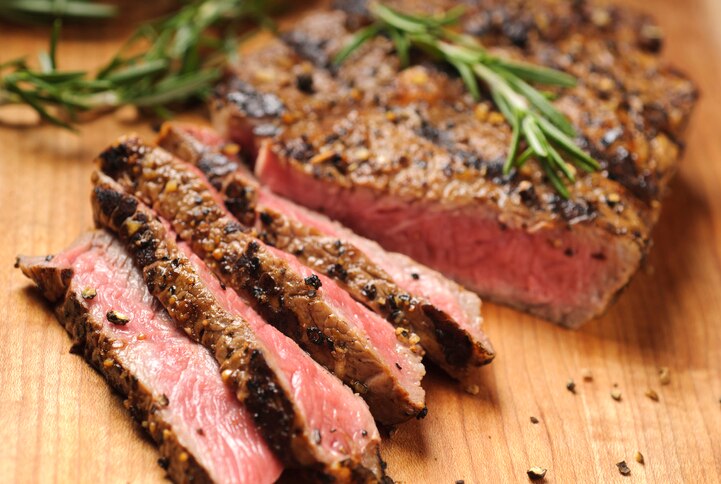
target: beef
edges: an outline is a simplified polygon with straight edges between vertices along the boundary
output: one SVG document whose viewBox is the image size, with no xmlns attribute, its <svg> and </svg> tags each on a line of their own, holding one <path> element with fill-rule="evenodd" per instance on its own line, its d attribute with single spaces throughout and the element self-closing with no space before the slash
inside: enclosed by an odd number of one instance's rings
<svg viewBox="0 0 721 484">
<path fill-rule="evenodd" d="M 259 185 L 237 157 L 238 147 L 226 143 L 212 130 L 194 125 L 167 122 L 161 129 L 158 144 L 177 156 L 196 165 L 221 192 L 227 207 L 236 217 L 252 227 L 266 243 L 295 255 L 306 265 L 336 280 L 353 298 L 371 308 L 403 331 L 411 330 L 419 335 L 421 345 L 431 359 L 471 390 L 477 389 L 478 369 L 492 359 L 494 354 L 489 342 L 481 330 L 480 301 L 477 296 L 429 269 L 400 254 L 386 252 L 375 243 L 357 235 L 319 214 L 311 212 L 277 196 Z M 236 195 L 241 193 L 245 203 L 236 203 Z"/>
<path fill-rule="evenodd" d="M 98 175 L 93 196 L 94 215 L 97 223 L 116 231 L 141 269 L 148 288 L 188 336 L 210 349 L 220 365 L 221 378 L 235 390 L 237 398 L 248 408 L 258 429 L 281 461 L 290 466 L 309 467 L 321 478 L 343 481 L 377 482 L 384 476 L 378 453 L 379 435 L 367 406 L 358 396 L 316 363 L 292 341 L 264 322 L 230 290 L 225 290 L 200 260 L 187 258 L 190 251 L 176 245 L 175 237 L 152 212 L 130 195 L 122 193 L 117 184 L 105 176 Z"/>
<path fill-rule="evenodd" d="M 273 483 L 279 477 L 282 467 L 260 435 L 248 411 L 238 401 L 222 380 L 215 360 L 206 349 L 190 341 L 151 296 L 131 258 L 118 241 L 105 232 L 98 231 L 81 236 L 73 246 L 49 260 L 45 257 L 19 257 L 18 264 L 22 271 L 37 284 L 54 308 L 59 320 L 74 341 L 73 347 L 125 398 L 125 406 L 159 447 L 162 464 L 174 482 L 220 482 Z M 118 310 L 131 319 L 123 326 L 109 323 L 107 313 Z"/>
<path fill-rule="evenodd" d="M 197 169 L 159 148 L 152 148 L 133 136 L 122 140 L 104 152 L 98 160 L 102 170 L 157 211 L 193 249 L 227 286 L 236 290 L 268 321 L 296 341 L 318 361 L 365 398 L 375 418 L 386 424 L 395 424 L 424 412 L 424 392 L 419 383 L 425 371 L 420 361 L 420 346 L 397 336 L 394 328 L 384 320 L 353 300 L 334 282 L 321 274 L 316 275 L 293 256 L 266 245 L 242 230 L 242 225 L 227 212 L 215 191 Z"/>
<path fill-rule="evenodd" d="M 579 132 L 578 142 L 599 160 L 604 170 L 579 176 L 566 201 L 541 178 L 534 162 L 506 176 L 501 172 L 511 134 L 507 124 L 488 99 L 474 103 L 461 82 L 444 67 L 418 57 L 413 67 L 401 71 L 390 39 L 377 38 L 364 45 L 338 69 L 325 63 L 350 39 L 343 12 L 313 14 L 280 39 L 243 58 L 243 66 L 219 86 L 211 106 L 217 126 L 251 156 L 262 151 L 254 170 L 259 179 L 276 193 L 333 217 L 358 233 L 444 273 L 482 295 L 572 327 L 602 313 L 635 272 L 649 247 L 650 232 L 658 217 L 661 198 L 676 168 L 681 149 L 680 138 L 697 94 L 692 82 L 662 63 L 647 38 L 658 30 L 649 19 L 623 9 L 598 6 L 592 2 L 513 1 L 470 2 L 463 22 L 465 29 L 500 54 L 568 71 L 580 80 L 577 87 L 556 91 L 555 105 L 569 117 Z M 451 2 L 434 0 L 427 2 L 395 2 L 396 6 L 433 11 Z M 273 110 L 249 110 L 241 97 L 272 100 Z M 302 73 L 312 75 L 313 92 L 298 89 L 293 80 Z"/>
</svg>

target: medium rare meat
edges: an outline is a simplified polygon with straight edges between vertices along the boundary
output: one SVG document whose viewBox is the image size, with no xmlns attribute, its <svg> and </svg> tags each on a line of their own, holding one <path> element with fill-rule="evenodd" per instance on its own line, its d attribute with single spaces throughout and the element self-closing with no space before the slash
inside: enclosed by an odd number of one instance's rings
<svg viewBox="0 0 721 484">
<path fill-rule="evenodd" d="M 20 257 L 17 262 L 23 273 L 35 282 L 55 309 L 58 318 L 73 339 L 74 347 L 126 400 L 126 407 L 157 444 L 162 457 L 159 461 L 174 482 L 202 482 L 273 483 L 279 477 L 282 467 L 260 435 L 249 413 L 222 381 L 216 361 L 205 348 L 192 342 L 175 324 L 147 290 L 141 274 L 121 244 L 106 232 L 99 231 L 81 236 L 72 247 L 53 257 Z M 129 318 L 128 325 L 111 324 L 107 315 L 116 310 Z"/>
<path fill-rule="evenodd" d="M 227 143 L 210 129 L 188 124 L 166 123 L 161 129 L 158 144 L 177 156 L 199 167 L 215 187 L 219 189 L 229 210 L 247 225 L 255 228 L 265 242 L 295 255 L 306 265 L 333 278 L 356 299 L 382 315 L 402 330 L 412 329 L 420 338 L 420 343 L 430 358 L 472 391 L 477 388 L 478 368 L 493 358 L 493 350 L 481 330 L 480 301 L 477 296 L 429 269 L 400 254 L 386 252 L 375 243 L 357 235 L 319 214 L 312 212 L 279 197 L 259 186 L 237 158 L 237 147 Z"/>
<path fill-rule="evenodd" d="M 568 71 L 579 79 L 578 86 L 558 91 L 555 105 L 568 116 L 580 133 L 577 141 L 598 159 L 604 170 L 590 174 L 579 173 L 566 201 L 544 181 L 534 161 L 506 176 L 501 173 L 511 134 L 508 125 L 487 98 L 476 104 L 458 79 L 441 66 L 420 59 L 413 67 L 401 70 L 390 39 L 377 38 L 364 45 L 338 69 L 329 61 L 349 39 L 343 12 L 315 13 L 277 41 L 243 57 L 243 67 L 218 88 L 211 107 L 217 125 L 251 155 L 263 151 L 254 169 L 258 178 L 276 193 L 333 217 L 353 230 L 452 277 L 482 295 L 572 327 L 602 313 L 617 293 L 628 283 L 648 249 L 651 229 L 658 217 L 661 197 L 675 169 L 681 148 L 680 137 L 696 97 L 694 85 L 658 59 L 658 28 L 647 18 L 619 8 L 603 7 L 591 2 L 519 1 L 469 1 L 462 27 L 498 53 Z M 428 2 L 393 2 L 398 7 L 430 11 L 450 6 L 448 1 L 433 0 Z"/>
<path fill-rule="evenodd" d="M 132 196 L 122 193 L 118 185 L 104 175 L 97 175 L 93 203 L 96 222 L 117 232 L 143 273 L 146 284 L 177 323 L 191 338 L 211 350 L 219 363 L 221 378 L 235 390 L 237 398 L 248 408 L 259 430 L 279 458 L 288 465 L 308 467 L 317 473 L 317 478 L 345 481 L 376 482 L 382 478 L 383 472 L 378 453 L 379 435 L 367 406 L 357 395 L 317 364 L 291 340 L 266 323 L 230 290 L 224 289 L 200 260 L 188 258 L 189 251 L 177 246 L 175 237 L 151 211 Z"/>
<path fill-rule="evenodd" d="M 415 343 L 396 336 L 395 329 L 387 322 L 356 302 L 328 277 L 315 274 L 291 255 L 267 246 L 244 231 L 242 225 L 228 213 L 214 190 L 198 170 L 161 149 L 147 146 L 134 136 L 122 140 L 104 152 L 98 160 L 102 170 L 157 211 L 160 216 L 168 220 L 180 237 L 188 243 L 224 283 L 237 291 L 268 321 L 296 341 L 318 361 L 365 398 L 375 418 L 386 424 L 396 424 L 417 415 L 425 415 L 424 394 L 420 381 L 425 371 L 416 352 L 422 351 Z"/>
</svg>

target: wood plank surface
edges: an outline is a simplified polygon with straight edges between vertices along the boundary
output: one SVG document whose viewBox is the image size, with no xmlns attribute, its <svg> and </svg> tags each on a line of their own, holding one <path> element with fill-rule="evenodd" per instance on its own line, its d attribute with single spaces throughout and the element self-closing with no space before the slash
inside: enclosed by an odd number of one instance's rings
<svg viewBox="0 0 721 484">
<path fill-rule="evenodd" d="M 427 377 L 429 417 L 403 425 L 382 446 L 392 476 L 402 482 L 527 482 L 526 470 L 533 465 L 548 468 L 546 482 L 615 482 L 688 483 L 719 482 L 721 471 L 721 108 L 721 2 L 717 0 L 637 0 L 626 2 L 655 14 L 666 33 L 665 57 L 696 80 L 703 94 L 689 130 L 685 157 L 654 234 L 655 243 L 647 263 L 608 314 L 573 333 L 507 308 L 484 304 L 485 325 L 499 356 L 485 371 L 485 384 L 478 396 L 466 395 L 434 369 Z M 111 116 L 84 125 L 78 135 L 49 127 L 20 129 L 0 128 L 0 482 L 159 482 L 164 478 L 154 448 L 131 421 L 120 400 L 79 357 L 69 354 L 70 341 L 46 306 L 13 265 L 16 254 L 44 254 L 60 250 L 92 225 L 89 201 L 91 159 L 117 135 L 132 130 L 150 134 L 148 123 L 128 125 Z M 120 24 L 94 24 L 66 29 L 59 54 L 63 68 L 95 67 L 109 57 L 137 21 L 153 12 L 131 9 Z M 46 48 L 47 28 L 0 25 L 0 61 Z M 660 385 L 657 371 L 662 365 L 670 368 L 671 384 Z M 633 472 L 627 477 L 620 476 L 615 463 L 625 459 Z M 643 395 L 649 387 L 659 393 L 659 403 Z M 623 396 L 615 402 L 609 394 L 615 383 Z M 583 382 L 582 368 L 592 370 L 593 382 Z M 569 377 L 577 383 L 576 395 L 565 389 Z M 644 453 L 645 466 L 634 462 L 635 451 Z"/>
</svg>

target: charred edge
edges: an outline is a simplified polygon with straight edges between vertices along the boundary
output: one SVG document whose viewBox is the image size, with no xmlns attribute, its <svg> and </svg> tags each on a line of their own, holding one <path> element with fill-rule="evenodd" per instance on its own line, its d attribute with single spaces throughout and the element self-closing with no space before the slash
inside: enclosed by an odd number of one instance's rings
<svg viewBox="0 0 721 484">
<path fill-rule="evenodd" d="M 468 365 L 473 355 L 473 344 L 468 334 L 459 328 L 456 323 L 443 312 L 434 306 L 427 304 L 423 304 L 423 311 L 434 324 L 434 332 L 437 340 L 441 346 L 446 363 L 451 366 L 460 368 Z"/>
<path fill-rule="evenodd" d="M 116 178 L 128 169 L 130 164 L 131 159 L 137 152 L 137 148 L 133 146 L 132 140 L 124 140 L 108 148 L 100 154 L 99 158 L 101 170 L 113 178 Z"/>
<path fill-rule="evenodd" d="M 269 444 L 281 461 L 288 465 L 302 464 L 295 459 L 292 452 L 293 440 L 297 438 L 303 439 L 302 430 L 296 427 L 294 407 L 278 382 L 274 373 L 270 368 L 264 356 L 260 350 L 254 349 L 251 354 L 249 365 L 249 378 L 246 383 L 248 395 L 244 403 L 251 412 L 256 423 Z"/>
<path fill-rule="evenodd" d="M 211 478 L 207 472 L 178 440 L 171 426 L 160 418 L 161 412 L 155 411 L 165 402 L 156 400 L 150 390 L 138 381 L 129 369 L 124 368 L 114 357 L 114 351 L 111 347 L 112 343 L 98 328 L 102 324 L 92 321 L 86 305 L 80 296 L 71 292 L 63 303 L 56 308 L 56 316 L 74 341 L 73 346 L 98 373 L 103 376 L 111 387 L 126 399 L 125 406 L 130 414 L 150 436 L 158 446 L 161 456 L 158 462 L 166 471 L 171 480 L 179 482 L 211 483 Z M 103 363 L 110 358 L 115 362 L 109 366 Z"/>
<path fill-rule="evenodd" d="M 125 220 L 133 215 L 138 210 L 138 201 L 134 197 L 127 195 L 107 186 L 99 185 L 94 188 L 94 196 L 101 215 L 115 228 L 119 227 Z"/>
<path fill-rule="evenodd" d="M 226 207 L 240 222 L 249 227 L 254 224 L 257 199 L 257 192 L 254 187 L 249 186 L 238 179 L 231 179 L 222 190 Z"/>
</svg>

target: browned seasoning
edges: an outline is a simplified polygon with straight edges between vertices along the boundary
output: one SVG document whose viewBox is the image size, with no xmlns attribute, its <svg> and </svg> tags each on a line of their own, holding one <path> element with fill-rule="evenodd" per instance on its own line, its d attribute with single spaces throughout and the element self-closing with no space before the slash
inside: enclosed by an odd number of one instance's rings
<svg viewBox="0 0 721 484">
<path fill-rule="evenodd" d="M 116 310 L 111 310 L 106 313 L 107 320 L 113 324 L 123 326 L 129 324 L 130 318 L 122 313 Z"/>
<path fill-rule="evenodd" d="M 573 379 L 569 379 L 567 383 L 566 382 L 566 387 L 568 391 L 574 394 L 576 393 L 576 385 Z"/>
<path fill-rule="evenodd" d="M 530 479 L 534 481 L 543 479 L 547 473 L 547 469 L 545 469 L 540 467 L 534 466 L 527 470 L 527 474 Z"/>
<path fill-rule="evenodd" d="M 620 390 L 619 390 L 615 388 L 610 392 L 611 397 L 616 401 L 621 401 L 622 397 Z"/>
<path fill-rule="evenodd" d="M 668 385 L 670 382 L 670 371 L 668 367 L 662 367 L 658 369 L 659 375 L 659 380 L 662 386 L 663 385 Z"/>
<path fill-rule="evenodd" d="M 659 401 L 659 396 L 657 392 L 652 389 L 647 389 L 645 392 L 645 396 L 654 401 L 657 402 Z"/>
<path fill-rule="evenodd" d="M 593 381 L 593 376 L 591 370 L 587 368 L 585 368 L 581 370 L 582 377 L 585 382 L 589 382 Z"/>
<path fill-rule="evenodd" d="M 535 416 L 531 416 L 530 419 L 531 423 L 534 424 L 538 424 L 539 422 L 539 421 Z"/>
<path fill-rule="evenodd" d="M 627 476 L 631 474 L 631 471 L 627 464 L 625 460 L 622 461 L 616 464 L 617 467 L 619 471 L 622 475 Z"/>
<path fill-rule="evenodd" d="M 640 451 L 636 451 L 634 457 L 635 460 L 640 464 L 645 464 L 645 460 L 643 455 Z"/>
</svg>

